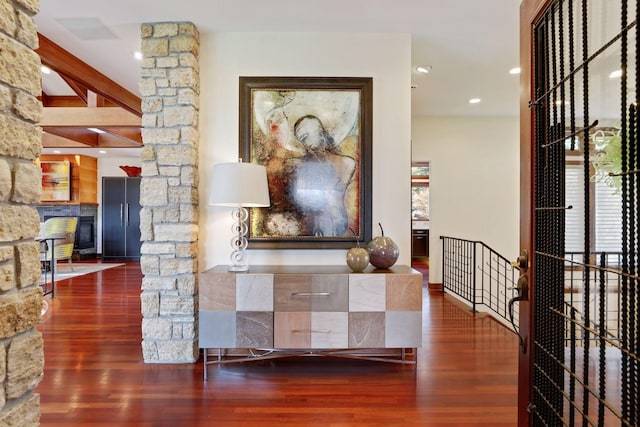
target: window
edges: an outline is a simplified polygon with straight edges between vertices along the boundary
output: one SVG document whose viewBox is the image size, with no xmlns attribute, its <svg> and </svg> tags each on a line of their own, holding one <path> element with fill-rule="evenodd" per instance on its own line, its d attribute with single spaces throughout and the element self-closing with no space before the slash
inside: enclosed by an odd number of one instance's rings
<svg viewBox="0 0 640 427">
<path fill-rule="evenodd" d="M 595 204 L 596 208 L 595 227 L 595 251 L 612 252 L 621 252 L 622 234 L 622 221 L 621 217 L 622 207 L 622 198 L 620 193 L 616 193 L 612 187 L 602 182 L 595 182 Z"/>
<path fill-rule="evenodd" d="M 429 221 L 429 162 L 414 162 L 411 169 L 412 193 L 412 220 L 417 221 Z"/>
<path fill-rule="evenodd" d="M 615 189 L 603 181 L 590 182 L 590 189 L 589 193 L 591 200 L 590 206 L 591 224 L 590 228 L 591 252 L 620 252 L 622 239 L 621 218 L 622 207 L 621 194 Z M 584 252 L 584 219 L 585 215 L 584 185 L 584 163 L 582 159 L 571 155 L 578 153 L 575 151 L 567 151 L 568 157 L 565 172 L 565 189 L 566 205 L 573 208 L 566 210 L 565 219 L 565 252 Z M 595 173 L 592 166 L 591 175 Z"/>
<path fill-rule="evenodd" d="M 566 205 L 572 208 L 565 211 L 565 252 L 584 252 L 584 229 L 583 225 L 584 215 L 584 203 L 583 180 L 584 173 L 582 164 L 577 163 L 570 163 L 566 165 L 565 180 L 565 199 Z"/>
</svg>

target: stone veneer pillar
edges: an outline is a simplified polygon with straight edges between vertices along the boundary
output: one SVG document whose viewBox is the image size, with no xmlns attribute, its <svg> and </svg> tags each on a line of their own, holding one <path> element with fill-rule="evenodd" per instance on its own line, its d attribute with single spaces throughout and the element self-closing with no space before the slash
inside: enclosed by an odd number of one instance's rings
<svg viewBox="0 0 640 427">
<path fill-rule="evenodd" d="M 142 306 L 142 346 L 145 363 L 173 363 L 194 362 L 198 359 L 197 324 L 198 176 L 199 34 L 192 22 L 144 23 L 141 28 L 143 63 L 139 85 L 142 97 L 142 134 L 144 145 L 142 152 L 141 213 L 141 266 L 143 275 L 141 300 Z"/>
<path fill-rule="evenodd" d="M 0 0 L 0 426 L 38 426 L 40 416 L 40 396 L 32 392 L 43 377 L 44 358 L 42 336 L 34 327 L 41 321 L 42 291 L 39 285 L 40 273 L 39 244 L 33 240 L 39 232 L 39 216 L 34 206 L 39 202 L 41 191 L 41 172 L 34 162 L 41 152 L 41 130 L 37 125 L 42 115 L 42 103 L 36 98 L 41 94 L 40 73 L 40 57 L 33 51 L 38 45 L 36 26 L 33 17 L 39 10 L 39 0 Z"/>
</svg>

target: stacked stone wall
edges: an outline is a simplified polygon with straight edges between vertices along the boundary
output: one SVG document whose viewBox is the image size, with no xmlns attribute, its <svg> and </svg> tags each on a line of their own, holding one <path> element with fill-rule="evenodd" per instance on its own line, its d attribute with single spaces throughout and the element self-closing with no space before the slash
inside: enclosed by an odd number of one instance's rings
<svg viewBox="0 0 640 427">
<path fill-rule="evenodd" d="M 40 416 L 39 396 L 33 392 L 43 377 L 44 358 L 42 336 L 34 327 L 41 321 L 42 293 L 39 285 L 40 275 L 39 244 L 33 240 L 39 232 L 39 217 L 34 205 L 39 203 L 41 191 L 41 174 L 34 161 L 41 151 L 41 130 L 38 126 L 42 112 L 42 103 L 36 98 L 41 94 L 40 73 L 40 58 L 35 52 L 38 42 L 36 27 L 33 17 L 39 10 L 39 0 L 0 0 L 0 426 L 38 426 Z"/>
<path fill-rule="evenodd" d="M 141 265 L 143 276 L 141 300 L 142 306 L 142 342 L 144 361 L 152 363 L 169 363 L 194 362 L 198 357 L 197 328 L 197 307 L 198 191 L 198 167 L 199 59 L 199 34 L 194 24 L 181 22 L 143 24 L 141 28 L 143 63 L 139 85 L 142 97 L 142 132 L 144 147 L 142 152 L 141 213 Z"/>
</svg>

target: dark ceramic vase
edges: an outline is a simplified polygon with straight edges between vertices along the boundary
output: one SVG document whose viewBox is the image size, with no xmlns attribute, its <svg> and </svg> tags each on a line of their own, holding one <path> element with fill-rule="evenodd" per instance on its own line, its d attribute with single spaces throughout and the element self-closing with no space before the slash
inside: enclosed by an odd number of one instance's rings
<svg viewBox="0 0 640 427">
<path fill-rule="evenodd" d="M 386 269 L 392 266 L 397 260 L 399 256 L 399 249 L 392 239 L 384 236 L 384 231 L 379 223 L 382 235 L 376 237 L 369 242 L 367 246 L 367 251 L 369 254 L 369 260 L 372 265 L 379 269 Z"/>
</svg>

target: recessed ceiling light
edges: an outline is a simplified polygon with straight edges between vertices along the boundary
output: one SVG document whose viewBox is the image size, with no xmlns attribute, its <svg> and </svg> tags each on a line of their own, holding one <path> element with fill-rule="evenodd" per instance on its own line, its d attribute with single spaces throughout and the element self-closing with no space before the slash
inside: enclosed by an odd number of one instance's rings
<svg viewBox="0 0 640 427">
<path fill-rule="evenodd" d="M 101 154 L 105 154 L 108 152 L 105 150 L 99 150 L 98 152 Z"/>
<path fill-rule="evenodd" d="M 425 66 L 418 66 L 416 69 L 416 71 L 420 73 L 427 74 L 431 71 L 432 67 L 429 65 Z"/>
<path fill-rule="evenodd" d="M 516 67 L 509 70 L 510 75 L 511 74 L 516 75 L 521 73 L 521 69 L 520 67 Z"/>
<path fill-rule="evenodd" d="M 95 133 L 102 134 L 103 134 L 106 132 L 102 130 L 97 128 L 86 128 L 89 130 Z"/>
<path fill-rule="evenodd" d="M 622 70 L 615 70 L 609 74 L 609 79 L 613 79 L 620 78 L 622 75 Z"/>
<path fill-rule="evenodd" d="M 44 65 L 42 65 L 41 68 L 41 72 L 45 74 L 49 74 L 53 71 L 50 68 Z"/>
<path fill-rule="evenodd" d="M 133 55 L 136 60 L 141 60 L 143 59 L 143 55 L 142 52 L 138 51 L 135 51 Z"/>
<path fill-rule="evenodd" d="M 55 154 L 59 154 L 62 152 L 59 150 L 53 150 L 53 153 Z"/>
<path fill-rule="evenodd" d="M 471 100 L 470 98 L 468 102 L 471 104 L 476 104 L 481 102 L 481 99 L 479 98 L 472 98 Z"/>
</svg>

